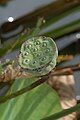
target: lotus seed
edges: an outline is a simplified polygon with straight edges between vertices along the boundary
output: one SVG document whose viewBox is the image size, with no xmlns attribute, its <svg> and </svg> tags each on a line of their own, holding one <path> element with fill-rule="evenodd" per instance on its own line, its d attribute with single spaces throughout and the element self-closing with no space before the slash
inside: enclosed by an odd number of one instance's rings
<svg viewBox="0 0 80 120">
<path fill-rule="evenodd" d="M 43 47 L 46 47 L 47 45 L 47 43 L 43 43 Z"/>
<path fill-rule="evenodd" d="M 38 41 L 34 43 L 36 44 L 34 45 L 39 45 L 41 43 Z"/>
</svg>

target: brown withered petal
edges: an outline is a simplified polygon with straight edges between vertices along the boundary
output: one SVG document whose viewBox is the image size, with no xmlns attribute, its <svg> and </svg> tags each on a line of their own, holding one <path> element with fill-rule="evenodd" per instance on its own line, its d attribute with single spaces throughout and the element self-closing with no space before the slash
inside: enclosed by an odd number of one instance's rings
<svg viewBox="0 0 80 120">
<path fill-rule="evenodd" d="M 75 85 L 74 76 L 72 75 L 64 75 L 62 76 L 58 76 L 50 77 L 49 79 L 49 83 L 58 93 L 60 97 L 60 102 L 63 109 L 67 109 L 76 105 L 77 103 L 77 101 L 75 95 Z M 61 120 L 77 120 L 76 116 L 76 112 L 73 113 L 65 117 L 61 118 Z"/>
</svg>

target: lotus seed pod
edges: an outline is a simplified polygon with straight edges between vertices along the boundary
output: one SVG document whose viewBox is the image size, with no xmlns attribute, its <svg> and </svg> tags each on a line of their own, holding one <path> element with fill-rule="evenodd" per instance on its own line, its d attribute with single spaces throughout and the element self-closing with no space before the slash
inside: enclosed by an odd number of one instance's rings
<svg viewBox="0 0 80 120">
<path fill-rule="evenodd" d="M 45 37 L 42 36 L 38 37 L 34 37 L 29 39 L 22 44 L 21 48 L 21 52 L 19 56 L 19 62 L 20 66 L 26 70 L 26 72 L 32 73 L 32 74 L 37 76 L 40 75 L 44 75 L 50 72 L 56 65 L 56 60 L 58 56 L 58 52 L 57 47 L 55 43 L 52 38 L 48 37 Z"/>
</svg>

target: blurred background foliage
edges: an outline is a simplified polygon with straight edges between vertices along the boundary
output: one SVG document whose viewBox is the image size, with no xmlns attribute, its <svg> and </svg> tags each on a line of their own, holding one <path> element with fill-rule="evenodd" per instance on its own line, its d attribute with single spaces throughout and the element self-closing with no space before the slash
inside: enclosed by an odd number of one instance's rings
<svg viewBox="0 0 80 120">
<path fill-rule="evenodd" d="M 16 58 L 17 55 L 18 57 L 20 47 L 23 42 L 24 41 L 33 36 L 43 35 L 52 37 L 55 41 L 58 47 L 59 51 L 59 55 L 64 55 L 68 54 L 69 55 L 73 55 L 74 57 L 72 61 L 64 62 L 60 64 L 61 66 L 74 64 L 80 62 L 80 0 L 53 0 L 49 2 L 45 1 L 45 4 L 41 3 L 43 1 L 38 0 L 40 5 L 37 5 L 34 10 L 33 10 L 32 6 L 36 6 L 34 5 L 30 6 L 32 4 L 29 4 L 29 6 L 32 10 L 28 13 L 26 9 L 23 9 L 25 4 L 27 9 L 29 1 L 27 0 L 23 0 L 23 4 L 18 0 L 0 0 L 0 19 L 1 19 L 0 26 L 0 57 L 1 61 L 5 61 L 6 59 L 10 59 L 12 60 Z M 27 117 L 31 117 L 26 120 L 34 120 L 33 116 L 34 118 L 35 116 L 35 120 L 37 120 L 56 112 L 62 110 L 61 105 L 60 107 L 59 99 L 55 91 L 52 90 L 49 85 L 42 84 L 44 85 L 37 88 L 31 93 L 26 94 L 19 97 L 14 100 L 14 99 L 9 102 L 5 103 L 0 106 L 0 116 L 1 120 L 18 120 L 21 113 L 27 109 L 30 110 L 26 114 L 24 113 L 22 120 L 26 118 Z M 79 78 L 80 72 L 75 73 L 76 83 L 76 96 L 80 96 L 80 83 Z M 25 84 L 30 84 L 24 80 L 18 83 L 14 82 L 13 86 L 13 90 L 21 88 L 25 86 Z M 4 84 L 4 87 L 0 89 L 0 95 L 5 95 L 6 91 L 10 85 L 6 86 L 6 88 Z M 13 10 L 14 14 L 15 15 L 11 14 L 10 15 L 7 13 L 9 9 L 9 14 L 11 8 L 7 9 L 10 5 L 13 6 L 14 12 Z M 40 103 L 39 105 L 36 105 L 36 102 L 34 104 L 33 100 L 37 95 L 36 101 Z M 11 23 L 8 19 L 11 15 L 14 19 Z M 49 96 L 45 97 L 42 101 L 43 96 L 47 95 L 46 89 L 47 90 L 49 91 Z M 42 91 L 42 96 L 41 98 L 36 94 L 40 94 L 41 89 Z M 38 4 L 36 0 L 32 1 L 29 2 L 35 3 L 34 2 Z M 31 103 L 26 103 L 26 101 L 29 101 L 29 99 Z M 21 13 L 16 11 L 24 11 Z M 8 15 L 7 19 L 3 16 L 7 16 Z M 31 110 L 31 108 L 35 108 L 32 111 Z M 57 98 L 57 102 L 55 104 L 55 102 Z M 15 6 L 18 2 L 19 4 Z M 31 80 L 30 82 L 31 82 L 35 80 Z M 16 110 L 18 112 L 15 114 Z M 3 112 L 4 113 L 6 114 L 4 116 Z M 4 109 L 5 107 L 6 105 L 6 109 Z M 25 104 L 24 105 L 24 101 L 25 101 Z M 1 12 L 2 9 L 3 12 Z M 51 105 L 49 103 L 50 101 Z M 47 106 L 46 107 L 46 108 L 43 107 Z M 10 109 L 13 108 L 13 110 Z M 39 113 L 36 112 L 39 111 Z M 18 8 L 15 7 L 20 7 Z"/>
<path fill-rule="evenodd" d="M 80 1 L 78 0 L 61 0 L 59 1 L 55 1 L 46 6 L 38 8 L 34 11 L 30 13 L 26 14 L 23 16 L 19 18 L 12 22 L 8 22 L 7 20 L 2 24 L 1 25 L 0 30 L 1 42 L 4 43 L 0 49 L 0 56 L 4 55 L 10 48 L 10 39 L 14 39 L 13 40 L 14 42 L 15 37 L 19 37 L 20 33 L 26 29 L 28 34 L 34 29 L 36 23 L 38 18 L 40 17 L 44 17 L 45 21 L 45 24 L 40 28 L 39 35 L 44 35 L 48 36 L 53 37 L 53 39 L 57 40 L 62 37 L 62 38 L 67 35 L 68 39 L 72 38 L 70 37 L 68 37 L 71 33 L 73 38 L 73 34 L 76 33 L 76 35 L 79 31 L 80 27 L 80 9 Z M 3 41 L 9 41 L 9 44 L 7 44 Z M 76 49 L 74 52 L 72 49 L 72 51 L 75 55 Z M 18 30 L 20 26 L 21 28 L 22 29 Z M 77 43 L 80 41 L 76 40 Z M 11 45 L 13 43 L 12 40 L 11 41 L 12 42 Z M 31 29 L 29 30 L 27 30 L 27 29 Z M 75 39 L 77 39 L 76 36 Z"/>
</svg>

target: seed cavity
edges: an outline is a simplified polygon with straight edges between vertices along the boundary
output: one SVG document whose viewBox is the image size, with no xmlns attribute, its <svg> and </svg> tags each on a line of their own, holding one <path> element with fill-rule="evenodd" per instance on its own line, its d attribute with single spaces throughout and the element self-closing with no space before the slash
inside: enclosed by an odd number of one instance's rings
<svg viewBox="0 0 80 120">
<path fill-rule="evenodd" d="M 38 41 L 34 43 L 36 44 L 34 45 L 39 45 L 41 43 Z"/>
<path fill-rule="evenodd" d="M 42 58 L 42 62 L 43 61 L 47 58 L 43 57 L 45 58 Z"/>
<path fill-rule="evenodd" d="M 47 48 L 46 52 L 49 52 L 50 50 L 51 49 Z"/>
<path fill-rule="evenodd" d="M 36 48 L 35 47 L 33 51 L 35 52 L 39 49 Z"/>
<path fill-rule="evenodd" d="M 25 52 L 24 55 L 26 56 L 30 53 L 27 52 Z"/>
<path fill-rule="evenodd" d="M 43 47 L 46 47 L 47 45 L 47 43 L 43 43 Z"/>
<path fill-rule="evenodd" d="M 32 47 L 32 46 L 31 44 L 26 47 L 30 48 Z"/>
<path fill-rule="evenodd" d="M 38 62 L 34 61 L 33 64 L 36 64 Z"/>
<path fill-rule="evenodd" d="M 27 59 L 26 58 L 25 62 L 29 62 L 31 60 Z"/>
<path fill-rule="evenodd" d="M 38 57 L 42 56 L 41 55 L 40 52 L 37 56 Z"/>
</svg>

